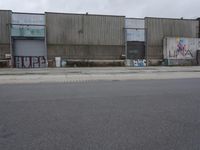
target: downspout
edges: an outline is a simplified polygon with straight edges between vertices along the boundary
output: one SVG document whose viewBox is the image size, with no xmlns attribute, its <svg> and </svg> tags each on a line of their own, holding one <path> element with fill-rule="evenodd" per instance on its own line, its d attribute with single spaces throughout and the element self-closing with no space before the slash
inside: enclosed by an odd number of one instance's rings
<svg viewBox="0 0 200 150">
<path fill-rule="evenodd" d="M 148 37 L 147 39 L 148 35 L 148 30 L 147 21 L 148 23 L 147 18 L 143 19 L 145 20 L 145 55 L 146 61 L 146 65 L 149 66 L 149 62 L 148 53 Z"/>
<path fill-rule="evenodd" d="M 11 68 L 14 68 L 14 59 L 13 46 L 12 33 L 12 11 L 10 11 L 10 21 L 8 26 L 9 30 L 9 34 L 10 44 L 10 49 L 11 61 L 10 59 L 11 63 Z"/>
<path fill-rule="evenodd" d="M 44 31 L 45 33 L 44 34 L 45 38 L 44 36 L 45 44 L 46 56 L 45 60 L 46 58 L 46 68 L 50 67 L 49 66 L 48 61 L 48 51 L 47 38 L 47 14 L 46 11 L 44 15 L 46 16 L 44 16 L 45 20 Z"/>
</svg>

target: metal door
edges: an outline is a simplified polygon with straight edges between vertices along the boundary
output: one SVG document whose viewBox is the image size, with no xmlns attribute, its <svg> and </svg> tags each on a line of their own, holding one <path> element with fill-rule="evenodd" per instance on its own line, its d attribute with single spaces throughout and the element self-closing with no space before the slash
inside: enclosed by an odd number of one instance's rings
<svg viewBox="0 0 200 150">
<path fill-rule="evenodd" d="M 130 59 L 134 59 L 132 60 L 137 59 L 144 59 L 145 57 L 145 46 L 144 42 L 134 42 L 128 41 L 127 44 L 127 58 Z"/>
<path fill-rule="evenodd" d="M 45 41 L 43 40 L 14 40 L 14 49 L 13 47 L 14 53 L 13 51 L 14 57 L 14 66 L 17 68 L 40 68 L 48 66 L 46 64 L 46 62 L 47 54 L 45 46 Z"/>
</svg>

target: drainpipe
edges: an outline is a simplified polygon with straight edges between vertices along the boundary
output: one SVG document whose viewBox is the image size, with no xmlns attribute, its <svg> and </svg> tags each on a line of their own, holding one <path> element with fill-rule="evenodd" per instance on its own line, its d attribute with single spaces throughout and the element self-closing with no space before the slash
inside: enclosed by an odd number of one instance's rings
<svg viewBox="0 0 200 150">
<path fill-rule="evenodd" d="M 11 63 L 11 68 L 14 68 L 14 61 L 13 48 L 13 44 L 12 40 L 13 42 L 12 37 L 12 11 L 10 11 L 10 15 L 11 15 L 10 19 L 10 23 L 8 25 L 9 31 L 10 45 L 10 49 L 11 61 L 10 59 Z"/>
<path fill-rule="evenodd" d="M 124 32 L 125 38 L 124 37 L 125 41 L 125 61 L 127 62 L 128 57 L 127 54 L 127 32 L 126 28 L 124 28 Z"/>
</svg>

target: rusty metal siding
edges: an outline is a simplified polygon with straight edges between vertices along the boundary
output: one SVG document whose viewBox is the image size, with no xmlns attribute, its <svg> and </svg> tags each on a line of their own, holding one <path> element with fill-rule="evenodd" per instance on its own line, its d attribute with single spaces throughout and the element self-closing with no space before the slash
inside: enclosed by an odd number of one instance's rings
<svg viewBox="0 0 200 150">
<path fill-rule="evenodd" d="M 92 60 L 120 60 L 123 52 L 124 48 L 123 46 L 105 46 L 89 45 L 91 46 L 83 45 L 49 45 L 48 48 L 48 59 L 53 59 L 56 57 L 61 57 L 64 59 L 75 59 Z"/>
<path fill-rule="evenodd" d="M 164 37 L 179 37 L 196 38 L 198 37 L 199 29 L 199 24 L 197 20 L 191 20 L 177 19 L 157 18 L 145 18 L 146 35 L 146 56 L 148 60 L 155 59 L 162 60 L 163 58 L 163 41 Z"/>
<path fill-rule="evenodd" d="M 0 59 L 5 59 L 5 54 L 9 54 L 10 52 L 10 28 L 9 28 L 11 21 L 11 11 L 7 10 L 0 10 Z"/>
<path fill-rule="evenodd" d="M 10 33 L 9 26 L 11 22 L 11 11 L 7 10 L 3 11 L 5 10 L 0 10 L 0 44 L 9 44 L 10 42 Z"/>
<path fill-rule="evenodd" d="M 50 44 L 55 44 L 76 45 L 124 45 L 124 18 L 126 17 L 105 16 L 91 15 L 79 14 L 81 15 L 66 14 L 50 13 L 46 13 L 47 35 L 47 43 Z"/>
</svg>

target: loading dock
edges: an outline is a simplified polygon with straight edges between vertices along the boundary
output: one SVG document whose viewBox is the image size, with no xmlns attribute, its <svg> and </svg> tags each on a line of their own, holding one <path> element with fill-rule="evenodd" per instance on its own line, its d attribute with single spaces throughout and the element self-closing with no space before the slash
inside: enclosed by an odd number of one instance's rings
<svg viewBox="0 0 200 150">
<path fill-rule="evenodd" d="M 44 14 L 40 14 L 20 13 L 12 13 L 12 25 L 11 32 L 12 50 L 13 66 L 16 68 L 42 68 L 47 67 L 47 55 L 45 35 L 45 18 Z"/>
<path fill-rule="evenodd" d="M 18 40 L 14 40 L 13 48 L 14 50 L 13 54 L 14 58 L 14 67 L 19 68 L 42 68 L 46 67 L 46 56 L 45 41 L 43 40 L 29 40 L 25 39 L 25 40 L 20 39 L 22 40 L 16 39 Z"/>
</svg>

